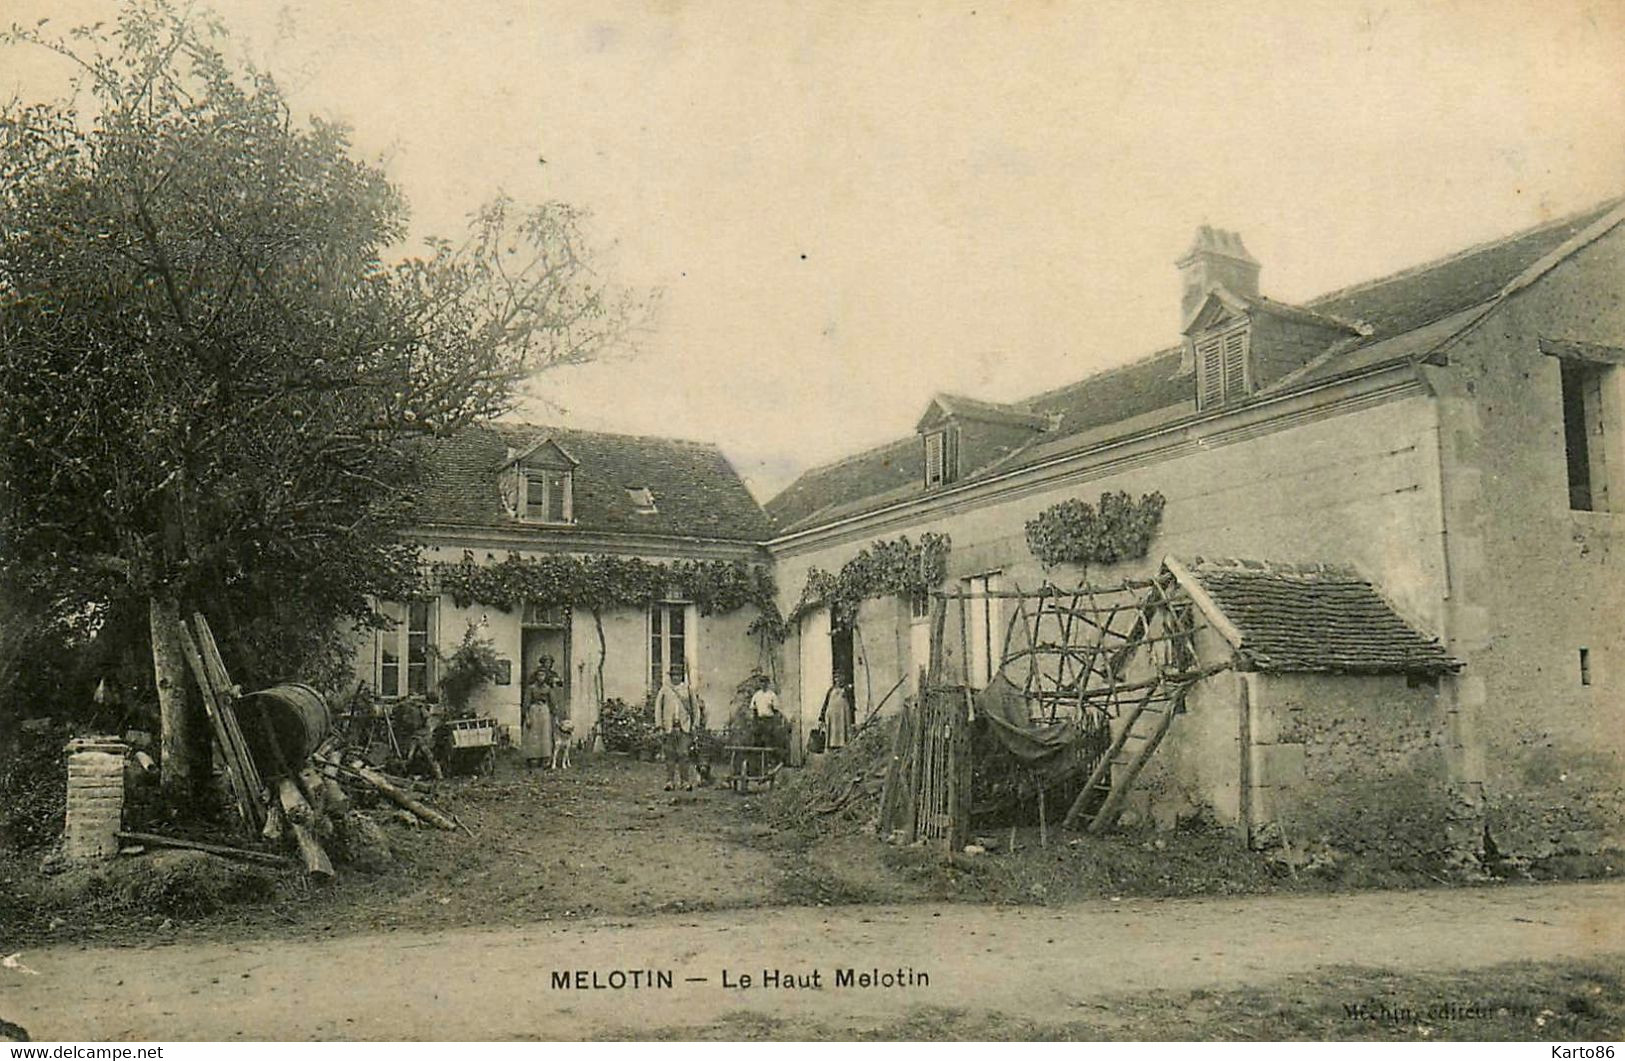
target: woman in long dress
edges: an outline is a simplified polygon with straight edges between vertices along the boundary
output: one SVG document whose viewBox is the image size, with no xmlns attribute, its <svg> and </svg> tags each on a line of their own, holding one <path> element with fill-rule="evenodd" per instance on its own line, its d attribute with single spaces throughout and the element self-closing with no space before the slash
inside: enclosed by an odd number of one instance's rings
<svg viewBox="0 0 1625 1061">
<path fill-rule="evenodd" d="M 832 750 L 842 747 L 848 742 L 851 726 L 851 704 L 849 696 L 845 688 L 838 684 L 832 687 L 826 698 L 823 712 L 827 736 L 827 747 Z"/>
<path fill-rule="evenodd" d="M 522 755 L 527 766 L 550 762 L 552 755 L 554 721 L 551 700 L 553 694 L 547 669 L 539 663 L 525 687 L 525 707 L 522 719 L 521 738 Z"/>
</svg>

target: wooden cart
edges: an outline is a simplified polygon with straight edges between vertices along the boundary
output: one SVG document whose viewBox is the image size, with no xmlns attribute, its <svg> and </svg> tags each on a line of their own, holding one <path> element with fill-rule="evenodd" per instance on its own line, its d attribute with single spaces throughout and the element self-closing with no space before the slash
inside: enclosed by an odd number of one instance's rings
<svg viewBox="0 0 1625 1061">
<path fill-rule="evenodd" d="M 450 734 L 450 746 L 446 750 L 446 773 L 473 773 L 488 775 L 494 771 L 501 732 L 496 719 L 490 718 L 453 719 L 444 723 Z"/>
<path fill-rule="evenodd" d="M 748 793 L 753 785 L 760 785 L 771 789 L 782 766 L 780 749 L 766 746 L 730 745 L 725 747 L 730 757 L 730 774 L 727 780 L 728 785 L 740 794 Z"/>
</svg>

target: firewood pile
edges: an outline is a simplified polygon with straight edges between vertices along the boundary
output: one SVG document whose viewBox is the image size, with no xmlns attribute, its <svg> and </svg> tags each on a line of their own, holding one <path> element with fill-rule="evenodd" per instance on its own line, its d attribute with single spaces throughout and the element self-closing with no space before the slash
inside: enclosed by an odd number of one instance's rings
<svg viewBox="0 0 1625 1061">
<path fill-rule="evenodd" d="M 358 811 L 357 802 L 392 804 L 397 821 L 450 831 L 467 827 L 422 799 L 423 783 L 387 775 L 371 766 L 338 736 L 328 734 L 327 708 L 318 693 L 306 686 L 289 686 L 248 694 L 231 681 L 206 618 L 197 613 L 181 630 L 182 648 L 199 687 L 234 808 L 246 831 L 287 848 L 312 878 L 329 879 L 335 875 L 330 848 L 339 852 L 343 861 L 372 861 L 389 849 L 374 820 Z M 145 833 L 119 833 L 120 839 L 141 846 L 187 848 L 250 861 L 286 862 L 286 857 L 238 847 Z M 289 707 L 305 706 L 304 716 Z"/>
</svg>

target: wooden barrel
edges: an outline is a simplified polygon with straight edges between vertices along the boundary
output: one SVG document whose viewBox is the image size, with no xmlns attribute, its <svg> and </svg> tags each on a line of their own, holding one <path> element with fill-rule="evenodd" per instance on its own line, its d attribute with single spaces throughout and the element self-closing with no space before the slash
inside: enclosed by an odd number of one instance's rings
<svg viewBox="0 0 1625 1061">
<path fill-rule="evenodd" d="M 259 726 L 244 719 L 243 732 L 257 766 L 264 775 L 276 774 L 277 755 L 265 742 L 267 729 L 274 734 L 282 755 L 290 763 L 301 763 L 326 739 L 332 729 L 329 707 L 319 692 L 307 684 L 291 682 L 246 694 L 239 700 L 238 715 L 254 714 Z"/>
</svg>

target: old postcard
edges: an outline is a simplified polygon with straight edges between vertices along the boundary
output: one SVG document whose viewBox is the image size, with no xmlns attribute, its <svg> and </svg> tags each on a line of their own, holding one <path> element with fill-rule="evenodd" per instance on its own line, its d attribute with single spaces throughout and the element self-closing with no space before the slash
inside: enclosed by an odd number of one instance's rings
<svg viewBox="0 0 1625 1061">
<path fill-rule="evenodd" d="M 144 1051 L 226 1041 L 837 1040 L 1540 1041 L 1562 1058 L 1611 1057 L 1625 1014 L 1625 235 L 1625 7 L 1614 0 L 1472 3 L 690 2 L 8 0 L 0 66 L 0 1034 L 16 1058 L 44 1043 L 119 1043 Z"/>
</svg>

